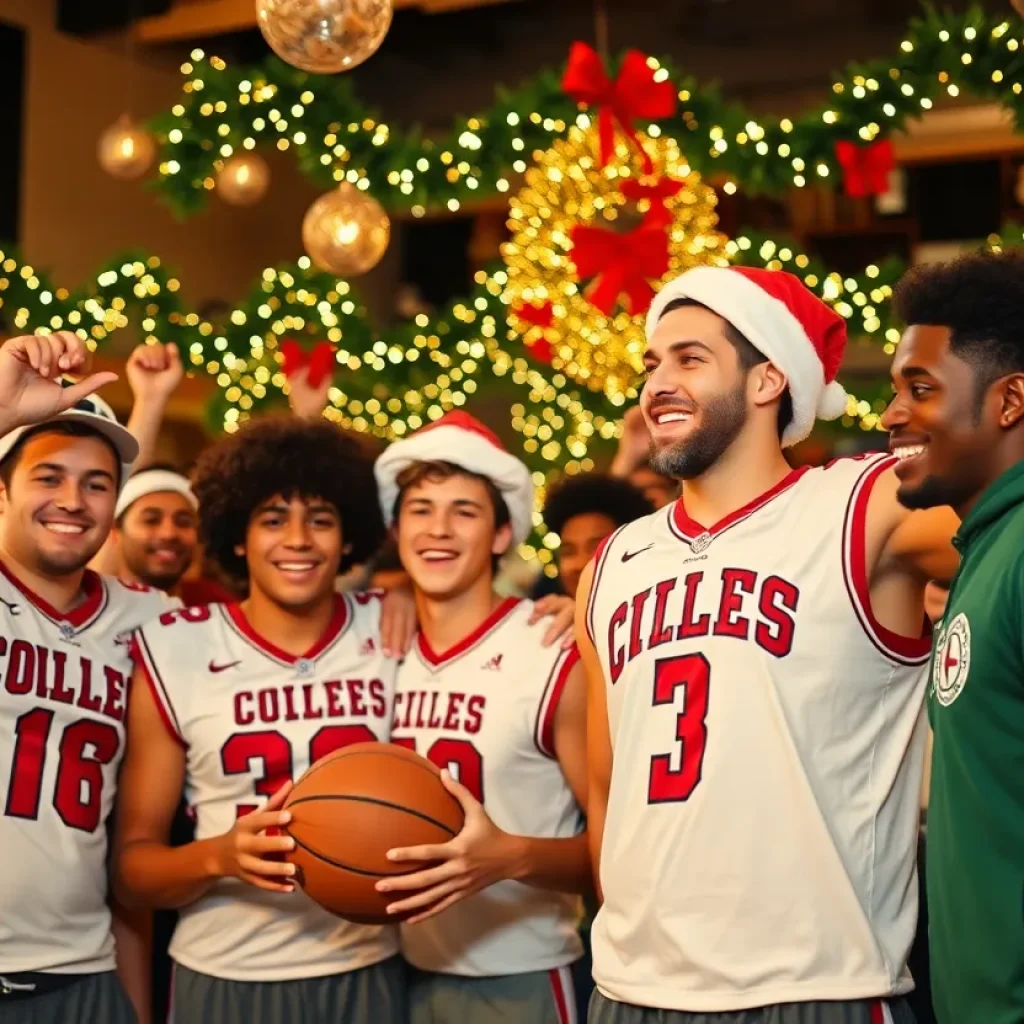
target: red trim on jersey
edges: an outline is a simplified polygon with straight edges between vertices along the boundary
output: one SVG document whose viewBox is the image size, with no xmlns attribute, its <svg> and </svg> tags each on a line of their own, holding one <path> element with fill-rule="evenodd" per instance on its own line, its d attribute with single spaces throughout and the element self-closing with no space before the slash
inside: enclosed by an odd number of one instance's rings
<svg viewBox="0 0 1024 1024">
<path fill-rule="evenodd" d="M 548 975 L 559 1024 L 577 1024 L 575 998 L 568 969 L 564 967 L 549 970 Z"/>
<path fill-rule="evenodd" d="M 813 467 L 805 466 L 793 470 L 773 487 L 754 499 L 709 527 L 705 527 L 687 514 L 682 496 L 676 500 L 671 510 L 670 521 L 674 531 L 681 539 L 689 541 L 705 533 L 714 537 L 750 516 L 793 485 Z"/>
<path fill-rule="evenodd" d="M 553 759 L 557 757 L 554 744 L 554 726 L 557 709 L 569 675 L 573 668 L 580 661 L 580 651 L 574 646 L 556 661 L 543 692 L 538 708 L 534 732 L 534 737 L 537 748 L 543 755 Z"/>
<path fill-rule="evenodd" d="M 283 650 L 257 632 L 249 622 L 239 603 L 233 603 L 223 606 L 230 619 L 244 639 L 261 652 L 285 664 L 293 665 L 302 660 L 313 660 L 326 650 L 340 635 L 348 624 L 350 619 L 348 603 L 343 595 L 336 595 L 331 619 L 321 637 L 303 655 L 294 655 Z"/>
<path fill-rule="evenodd" d="M 598 585 L 606 563 L 606 558 L 613 540 L 626 528 L 624 524 L 604 538 L 599 544 L 593 557 L 594 571 L 591 582 L 585 621 L 588 635 L 593 645 L 597 647 L 593 619 L 595 608 Z"/>
<path fill-rule="evenodd" d="M 422 630 L 418 633 L 417 640 L 420 655 L 429 666 L 436 668 L 448 663 L 473 648 L 504 620 L 520 602 L 518 598 L 510 597 L 505 599 L 469 634 L 446 651 L 440 654 L 434 652 Z"/>
<path fill-rule="evenodd" d="M 165 687 L 146 644 L 142 630 L 136 630 L 131 639 L 130 648 L 131 657 L 148 685 L 161 719 L 171 737 L 183 747 L 187 749 L 188 744 L 182 735 Z"/>
<path fill-rule="evenodd" d="M 66 622 L 78 630 L 89 623 L 102 611 L 106 604 L 107 592 L 105 584 L 101 577 L 91 569 L 85 569 L 81 584 L 84 600 L 66 613 L 57 610 L 22 581 L 0 560 L 0 572 L 28 601 L 48 618 L 56 622 Z"/>
<path fill-rule="evenodd" d="M 885 1017 L 883 1004 L 880 1000 L 872 1002 L 870 1009 L 870 1024 L 885 1024 Z"/>
<path fill-rule="evenodd" d="M 843 571 L 845 584 L 856 614 L 865 632 L 879 651 L 891 660 L 908 665 L 922 664 L 930 658 L 931 650 L 930 630 L 926 618 L 922 622 L 922 634 L 917 637 L 908 637 L 890 630 L 878 622 L 871 608 L 866 536 L 868 507 L 872 490 L 878 479 L 895 464 L 896 459 L 886 457 L 868 466 L 855 485 L 848 504 L 844 522 L 843 545 Z"/>
</svg>

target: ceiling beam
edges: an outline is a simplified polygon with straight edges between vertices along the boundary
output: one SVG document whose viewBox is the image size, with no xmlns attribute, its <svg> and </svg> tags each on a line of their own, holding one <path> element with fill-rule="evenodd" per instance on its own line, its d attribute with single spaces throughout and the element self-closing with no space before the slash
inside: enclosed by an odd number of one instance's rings
<svg viewBox="0 0 1024 1024">
<path fill-rule="evenodd" d="M 138 41 L 149 44 L 158 44 L 202 38 L 251 29 L 256 26 L 255 0 L 177 0 L 174 6 L 164 14 L 142 18 L 136 22 L 133 32 Z M 507 2 L 509 0 L 393 0 L 395 9 L 417 9 L 426 13 L 442 13 Z"/>
</svg>

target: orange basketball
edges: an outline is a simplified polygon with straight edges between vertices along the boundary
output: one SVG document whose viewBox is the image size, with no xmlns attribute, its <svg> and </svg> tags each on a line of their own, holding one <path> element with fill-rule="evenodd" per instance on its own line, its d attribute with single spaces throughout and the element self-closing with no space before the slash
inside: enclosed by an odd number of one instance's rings
<svg viewBox="0 0 1024 1024">
<path fill-rule="evenodd" d="M 428 866 L 424 863 L 392 863 L 385 854 L 391 848 L 448 842 L 463 828 L 464 814 L 458 801 L 444 789 L 438 768 L 415 753 L 396 745 L 368 742 L 345 747 L 315 762 L 296 783 L 283 806 L 293 817 L 284 829 L 295 841 L 296 847 L 286 858 L 296 865 L 296 880 L 314 901 L 341 918 L 359 923 L 380 924 L 401 919 L 386 913 L 386 905 L 408 897 L 412 892 L 381 894 L 373 886 L 382 877 L 414 872 Z"/>
</svg>

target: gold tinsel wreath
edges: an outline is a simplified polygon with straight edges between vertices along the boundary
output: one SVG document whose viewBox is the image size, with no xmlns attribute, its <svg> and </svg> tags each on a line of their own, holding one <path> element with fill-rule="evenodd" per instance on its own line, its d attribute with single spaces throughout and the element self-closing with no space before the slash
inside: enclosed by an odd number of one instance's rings
<svg viewBox="0 0 1024 1024">
<path fill-rule="evenodd" d="M 643 147 L 654 158 L 655 176 L 644 177 L 642 159 L 636 148 L 620 140 L 608 165 L 601 167 L 596 129 L 574 127 L 549 150 L 536 154 L 521 190 L 511 201 L 508 225 L 512 235 L 502 249 L 508 277 L 504 296 L 509 308 L 509 337 L 550 356 L 552 366 L 591 390 L 602 391 L 616 403 L 635 396 L 635 382 L 642 369 L 645 310 L 632 316 L 620 301 L 607 316 L 586 298 L 588 282 L 579 280 L 573 260 L 571 234 L 575 226 L 584 225 L 626 232 L 640 225 L 650 208 L 651 199 L 630 200 L 621 189 L 628 179 L 651 184 L 664 177 L 686 182 L 677 194 L 663 201 L 671 220 L 668 227 L 669 270 L 659 281 L 649 281 L 656 292 L 664 282 L 697 265 L 726 265 L 725 238 L 717 230 L 716 193 L 689 168 L 674 139 L 640 137 Z"/>
</svg>

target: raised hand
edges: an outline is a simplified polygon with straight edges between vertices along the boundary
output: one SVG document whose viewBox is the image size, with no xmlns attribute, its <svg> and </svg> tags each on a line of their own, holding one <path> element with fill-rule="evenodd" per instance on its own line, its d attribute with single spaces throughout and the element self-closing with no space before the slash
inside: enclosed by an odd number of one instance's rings
<svg viewBox="0 0 1024 1024">
<path fill-rule="evenodd" d="M 0 436 L 17 427 L 42 422 L 72 407 L 79 401 L 117 379 L 117 375 L 110 372 L 89 374 L 69 387 L 62 387 L 61 378 L 66 374 L 72 376 L 85 370 L 89 353 L 84 341 L 72 332 L 58 332 L 53 334 L 22 336 L 9 339 L 0 348 Z"/>
<path fill-rule="evenodd" d="M 612 475 L 625 477 L 647 461 L 650 455 L 651 439 L 649 431 L 639 406 L 634 406 L 625 413 L 623 420 L 623 429 L 618 448 L 611 467 Z"/>
<path fill-rule="evenodd" d="M 217 840 L 216 874 L 222 877 L 233 877 L 266 891 L 288 893 L 294 890 L 295 865 L 275 858 L 294 849 L 295 841 L 289 836 L 267 833 L 289 823 L 292 814 L 280 809 L 292 787 L 288 782 L 272 796 L 263 807 L 238 819 L 232 829 Z"/>
<path fill-rule="evenodd" d="M 181 382 L 184 372 L 177 346 L 172 343 L 139 344 L 131 354 L 126 365 L 126 374 L 136 401 L 166 401 Z"/>
<path fill-rule="evenodd" d="M 328 394 L 332 384 L 331 374 L 324 375 L 314 387 L 310 380 L 312 367 L 308 364 L 293 370 L 288 379 L 288 396 L 290 408 L 295 415 L 301 418 L 315 419 L 320 417 L 329 404 Z"/>
</svg>

